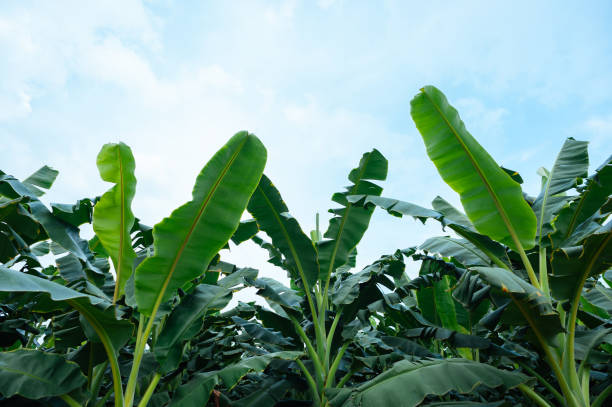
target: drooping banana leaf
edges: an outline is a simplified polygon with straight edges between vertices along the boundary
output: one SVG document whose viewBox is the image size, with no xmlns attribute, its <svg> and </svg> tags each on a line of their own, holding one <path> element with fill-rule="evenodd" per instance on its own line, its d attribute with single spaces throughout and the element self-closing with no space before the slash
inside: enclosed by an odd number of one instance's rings
<svg viewBox="0 0 612 407">
<path fill-rule="evenodd" d="M 232 297 L 230 290 L 214 285 L 200 284 L 191 293 L 184 297 L 179 305 L 174 308 L 158 338 L 153 349 L 156 358 L 160 364 L 163 373 L 167 373 L 175 369 L 181 359 L 184 342 L 198 333 L 202 327 L 202 320 L 207 311 L 212 309 L 219 310 L 226 306 Z"/>
<path fill-rule="evenodd" d="M 450 220 L 451 222 L 462 226 L 471 231 L 476 232 L 472 224 L 469 220 L 466 215 L 461 212 L 440 196 L 437 196 L 432 202 L 432 208 L 436 211 L 442 214 L 446 220 Z"/>
<path fill-rule="evenodd" d="M 253 281 L 247 280 L 247 283 L 258 289 L 257 294 L 265 299 L 273 310 L 285 318 L 289 318 L 289 315 L 293 316 L 297 318 L 301 318 L 302 311 L 301 306 L 302 297 L 295 291 L 287 287 L 275 280 L 270 278 L 258 278 Z"/>
<path fill-rule="evenodd" d="M 113 301 L 117 300 L 124 292 L 126 283 L 132 273 L 133 264 L 136 254 L 133 249 L 130 233 L 135 220 L 131 207 L 136 188 L 136 179 L 134 174 L 135 162 L 130 148 L 123 143 L 110 143 L 103 146 L 97 158 L 97 164 L 102 180 L 116 184 L 101 197 L 94 207 L 93 220 L 93 228 L 104 248 L 111 258 L 116 274 L 116 281 Z"/>
<path fill-rule="evenodd" d="M 560 300 L 578 298 L 587 279 L 591 277 L 596 277 L 608 270 L 612 261 L 612 222 L 608 222 L 597 230 L 585 240 L 581 246 L 565 248 L 553 252 L 551 264 L 553 273 L 550 277 L 551 288 L 554 297 Z"/>
<path fill-rule="evenodd" d="M 52 303 L 46 305 L 45 301 L 37 300 L 35 311 L 47 312 L 54 309 L 58 309 L 56 303 L 65 303 L 77 310 L 94 330 L 100 340 L 103 344 L 111 365 L 114 376 L 119 376 L 119 367 L 115 356 L 117 351 L 116 345 L 123 343 L 126 336 L 125 334 L 131 327 L 130 321 L 113 321 L 113 324 L 109 324 L 109 320 L 113 318 L 108 313 L 112 314 L 112 308 L 105 312 L 101 311 L 97 306 L 101 308 L 107 308 L 111 305 L 105 299 L 79 292 L 42 278 L 13 270 L 0 266 L 0 292 L 29 292 L 42 293 L 48 296 Z M 121 382 L 113 381 L 116 403 L 122 403 L 122 397 Z M 121 329 L 113 331 L 116 323 Z M 112 327 L 107 331 L 106 326 Z M 105 318 L 100 318 L 101 314 Z"/>
<path fill-rule="evenodd" d="M 232 403 L 232 407 L 266 407 L 273 406 L 284 397 L 283 396 L 294 386 L 289 380 L 272 380 L 266 381 L 265 386 L 252 393 L 247 396 Z"/>
<path fill-rule="evenodd" d="M 574 140 L 573 138 L 568 138 L 565 142 L 557 157 L 552 169 L 545 178 L 542 190 L 534 202 L 533 208 L 538 220 L 538 231 L 537 236 L 540 241 L 545 234 L 549 233 L 553 230 L 550 225 L 554 216 L 563 205 L 567 202 L 569 198 L 557 195 L 575 187 L 578 183 L 579 179 L 587 177 L 587 174 L 589 161 L 587 148 L 588 142 Z"/>
<path fill-rule="evenodd" d="M 446 236 L 428 238 L 419 248 L 428 252 L 440 254 L 442 257 L 454 258 L 466 267 L 473 266 L 487 266 L 491 265 L 491 260 L 479 249 L 467 240 L 453 238 Z"/>
<path fill-rule="evenodd" d="M 78 228 L 54 216 L 49 210 L 28 187 L 12 176 L 4 174 L 0 174 L 0 194 L 12 199 L 17 199 L 21 197 L 25 197 L 29 199 L 28 205 L 31 213 L 25 212 L 26 216 L 30 216 L 40 224 L 54 243 L 69 251 L 83 262 L 92 270 L 100 272 L 91 262 L 92 255 L 89 251 L 87 242 L 80 237 Z"/>
<path fill-rule="evenodd" d="M 64 204 L 52 203 L 51 206 L 53 215 L 57 218 L 77 227 L 85 223 L 92 223 L 93 202 L 89 199 L 86 198 L 78 200 L 75 204 Z"/>
<path fill-rule="evenodd" d="M 45 165 L 39 169 L 34 173 L 25 179 L 23 182 L 35 195 L 39 197 L 44 195 L 45 191 L 51 188 L 57 177 L 59 173 L 58 171 L 50 167 Z"/>
<path fill-rule="evenodd" d="M 443 93 L 433 86 L 425 86 L 411 102 L 411 115 L 425 143 L 428 155 L 435 165 L 444 181 L 460 195 L 461 201 L 468 217 L 479 232 L 505 244 L 516 250 L 520 244 L 525 249 L 533 248 L 536 230 L 536 217 L 523 197 L 521 188 L 494 160 L 467 130 L 458 113 L 448 102 Z"/>
<path fill-rule="evenodd" d="M 272 183 L 269 178 L 263 175 L 249 202 L 247 209 L 257 221 L 259 228 L 268 234 L 272 239 L 273 245 L 278 248 L 285 258 L 293 279 L 297 281 L 302 280 L 305 286 L 310 288 L 315 285 L 319 274 L 319 266 L 314 245 L 302 230 L 297 220 L 290 215 L 288 209 L 279 192 Z"/>
<path fill-rule="evenodd" d="M 410 216 L 424 223 L 428 219 L 433 219 L 441 223 L 442 227 L 448 227 L 467 240 L 476 247 L 497 265 L 501 267 L 509 268 L 506 252 L 504 247 L 487 236 L 477 233 L 469 221 L 464 219 L 464 215 L 462 214 L 441 198 L 436 198 L 433 203 L 441 211 L 424 208 L 418 205 L 390 198 L 375 196 L 354 195 L 348 197 L 349 202 L 359 205 L 367 206 L 374 205 L 378 206 L 394 216 Z"/>
<path fill-rule="evenodd" d="M 453 347 L 466 348 L 485 349 L 491 346 L 491 342 L 488 340 L 478 336 L 465 334 L 449 329 L 438 327 L 422 327 L 420 328 L 413 328 L 406 331 L 402 334 L 408 338 L 415 338 L 426 339 L 430 338 L 447 342 Z"/>
<path fill-rule="evenodd" d="M 87 380 L 76 363 L 67 361 L 64 356 L 36 350 L 19 349 L 11 352 L 0 352 L 0 394 L 7 398 L 18 395 L 31 399 L 40 399 L 46 397 L 61 396 L 79 388 L 86 384 Z"/>
<path fill-rule="evenodd" d="M 318 242 L 318 251 L 320 268 L 319 279 L 325 282 L 337 268 L 348 262 L 350 254 L 362 238 L 367 228 L 374 209 L 373 207 L 355 206 L 346 197 L 350 195 L 372 195 L 379 196 L 383 189 L 369 180 L 385 180 L 387 175 L 388 163 L 386 159 L 378 150 L 375 149 L 363 155 L 360 161 L 359 166 L 351 171 L 348 178 L 353 184 L 344 192 L 335 193 L 332 197 L 333 201 L 340 204 L 342 208 L 329 210 L 334 214 L 324 235 L 326 239 Z"/>
<path fill-rule="evenodd" d="M 150 315 L 179 288 L 204 272 L 208 264 L 220 249 L 224 247 L 238 226 L 242 214 L 261 177 L 266 160 L 266 149 L 255 136 L 246 132 L 241 132 L 233 136 L 223 148 L 218 151 L 206 165 L 197 178 L 193 193 L 193 200 L 176 209 L 171 215 L 156 225 L 153 230 L 155 253 L 140 264 L 135 273 L 135 294 L 139 310 L 146 315 Z"/>
<path fill-rule="evenodd" d="M 493 287 L 499 295 L 503 295 L 511 299 L 512 303 L 503 310 L 502 321 L 510 325 L 529 326 L 536 335 L 553 345 L 557 334 L 565 330 L 561 325 L 558 313 L 554 310 L 549 297 L 515 274 L 505 269 L 489 267 L 475 267 L 471 269 L 478 273 L 481 279 Z"/>
<path fill-rule="evenodd" d="M 224 368 L 220 370 L 198 373 L 188 382 L 178 387 L 169 406 L 172 407 L 200 407 L 206 404 L 215 385 L 220 382 L 230 389 L 246 374 L 251 371 L 263 371 L 271 361 L 277 358 L 288 360 L 294 360 L 302 356 L 301 352 L 286 351 L 257 356 L 244 359 L 237 363 Z"/>
<path fill-rule="evenodd" d="M 354 388 L 332 389 L 326 390 L 331 406 L 336 407 L 360 407 L 397 406 L 410 407 L 417 406 L 429 395 L 436 395 L 441 396 L 453 390 L 463 394 L 472 392 L 476 386 L 481 385 L 502 390 L 508 390 L 528 381 L 528 377 L 516 372 L 498 369 L 492 366 L 463 359 L 448 359 L 446 360 L 429 360 L 416 362 L 406 361 L 397 362 L 393 367 L 375 378 L 359 385 Z"/>
</svg>

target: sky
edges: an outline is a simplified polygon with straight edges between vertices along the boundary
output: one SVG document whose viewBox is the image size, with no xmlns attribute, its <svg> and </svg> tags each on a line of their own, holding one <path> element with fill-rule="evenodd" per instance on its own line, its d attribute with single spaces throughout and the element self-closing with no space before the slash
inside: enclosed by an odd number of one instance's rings
<svg viewBox="0 0 612 407">
<path fill-rule="evenodd" d="M 591 171 L 612 153 L 612 4 L 608 1 L 571 2 L 567 1 L 427 1 L 209 1 L 131 0 L 123 1 L 4 1 L 0 3 L 0 120 L 1 170 L 22 179 L 46 163 L 61 172 L 45 201 L 67 203 L 104 193 L 111 185 L 101 181 L 94 161 L 104 143 L 122 141 L 131 146 L 136 160 L 137 191 L 133 206 L 136 216 L 152 226 L 189 199 L 195 178 L 208 159 L 237 131 L 248 130 L 258 136 L 269 150 L 266 171 L 306 233 L 315 227 L 315 213 L 320 212 L 325 230 L 332 194 L 348 184 L 347 176 L 363 153 L 377 147 L 389 160 L 389 174 L 382 195 L 428 206 L 438 194 L 458 205 L 457 195 L 440 180 L 409 114 L 410 99 L 427 83 L 439 87 L 459 111 L 469 130 L 501 165 L 519 171 L 525 180 L 524 189 L 534 195 L 539 187 L 538 167 L 550 168 L 566 137 L 590 141 Z M 399 219 L 377 210 L 359 248 L 358 265 L 364 265 L 399 248 L 415 246 L 434 234 L 445 234 L 436 223 L 424 225 L 411 219 Z M 260 269 L 262 275 L 286 281 L 284 272 L 265 262 L 267 254 L 249 242 L 223 254 L 225 260 Z"/>
</svg>

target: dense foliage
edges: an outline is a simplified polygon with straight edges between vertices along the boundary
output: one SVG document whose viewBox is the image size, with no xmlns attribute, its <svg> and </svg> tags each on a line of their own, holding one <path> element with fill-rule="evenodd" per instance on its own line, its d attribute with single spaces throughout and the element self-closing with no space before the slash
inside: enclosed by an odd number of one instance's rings
<svg viewBox="0 0 612 407">
<path fill-rule="evenodd" d="M 130 207 L 136 193 L 135 162 L 130 148 L 122 143 L 104 145 L 97 158 L 100 177 L 113 186 L 99 197 L 47 206 L 41 200 L 58 173 L 46 166 L 22 181 L 0 172 L 0 405 L 118 407 L 175 406 L 447 406 L 558 405 L 571 407 L 602 406 L 612 393 L 612 221 L 612 156 L 589 176 L 587 143 L 567 138 L 550 170 L 540 168 L 542 187 L 535 197 L 522 192 L 522 176 L 499 165 L 468 132 L 457 112 L 438 89 L 427 85 L 411 102 L 411 115 L 441 178 L 459 194 L 464 213 L 438 196 L 430 209 L 385 196 L 380 184 L 387 178 L 388 160 L 376 149 L 366 153 L 348 176 L 351 185 L 331 196 L 335 206 L 327 229 L 304 232 L 264 170 L 267 150 L 254 135 L 240 131 L 208 161 L 196 179 L 192 199 L 151 228 L 141 223 Z M 377 206 L 395 216 L 436 221 L 451 234 L 430 238 L 417 247 L 396 250 L 402 242 L 368 266 L 355 272 L 357 247 Z M 273 279 L 258 277 L 258 270 L 225 263 L 221 256 L 231 240 L 235 246 L 250 240 L 269 253 L 269 262 L 290 279 L 289 288 Z M 255 287 L 268 306 L 240 302 L 228 307 L 234 293 L 245 287 Z M 419 275 L 411 280 L 405 270 L 408 261 L 420 264 Z M 87 241 L 80 234 L 79 227 L 91 222 L 95 234 Z M 240 221 L 246 211 L 252 219 Z"/>
</svg>

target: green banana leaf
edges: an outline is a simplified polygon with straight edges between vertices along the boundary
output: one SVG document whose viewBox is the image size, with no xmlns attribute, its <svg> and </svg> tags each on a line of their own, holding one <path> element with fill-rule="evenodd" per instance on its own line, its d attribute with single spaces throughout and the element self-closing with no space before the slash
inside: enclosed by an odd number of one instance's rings
<svg viewBox="0 0 612 407">
<path fill-rule="evenodd" d="M 230 405 L 233 407 L 269 407 L 274 405 L 283 398 L 283 397 L 294 385 L 288 380 L 279 379 L 281 380 L 270 380 L 265 387 L 259 389 L 255 392 L 241 399 L 237 400 Z"/>
<path fill-rule="evenodd" d="M 231 388 L 249 372 L 254 371 L 263 371 L 273 359 L 295 360 L 301 356 L 302 352 L 285 351 L 256 356 L 244 359 L 235 364 L 231 365 L 220 370 L 198 373 L 188 382 L 178 387 L 173 397 L 169 407 L 200 407 L 206 404 L 215 385 L 221 382 L 227 387 Z"/>
<path fill-rule="evenodd" d="M 231 239 L 234 244 L 238 245 L 250 239 L 257 234 L 259 230 L 256 219 L 248 219 L 250 220 L 241 221 L 237 229 L 234 233 Z"/>
<path fill-rule="evenodd" d="M 432 202 L 432 208 L 443 215 L 445 219 L 449 220 L 453 223 L 460 225 L 473 232 L 476 232 L 472 224 L 469 220 L 466 215 L 461 212 L 440 196 L 437 196 Z"/>
<path fill-rule="evenodd" d="M 19 349 L 11 352 L 0 352 L 0 394 L 6 397 L 18 395 L 31 399 L 40 399 L 46 397 L 60 396 L 80 388 L 86 384 L 87 380 L 76 363 L 67 361 L 64 356 L 36 350 Z"/>
<path fill-rule="evenodd" d="M 411 102 L 411 115 L 425 143 L 428 155 L 435 165 L 444 181 L 460 195 L 461 201 L 468 217 L 479 232 L 507 245 L 516 250 L 521 246 L 527 250 L 535 245 L 536 218 L 528 203 L 524 200 L 521 188 L 494 160 L 466 129 L 457 112 L 448 102 L 443 93 L 433 86 L 425 86 Z"/>
<path fill-rule="evenodd" d="M 25 179 L 23 182 L 35 195 L 39 197 L 44 195 L 45 191 L 51 188 L 57 177 L 59 173 L 58 171 L 50 167 L 45 165 L 39 169 L 34 173 Z"/>
<path fill-rule="evenodd" d="M 107 300 L 99 297 L 79 292 L 51 281 L 0 266 L 0 292 L 24 292 L 43 293 L 48 296 L 52 303 L 48 304 L 44 301 L 39 300 L 33 311 L 48 312 L 52 310 L 62 308 L 61 303 L 65 303 L 76 309 L 82 315 L 81 324 L 87 337 L 97 342 L 102 339 L 108 339 L 108 343 L 116 350 L 123 346 L 132 334 L 133 326 L 128 320 L 117 320 Z M 91 323 L 96 323 L 96 331 L 91 327 Z M 99 338 L 100 332 L 106 338 Z"/>
<path fill-rule="evenodd" d="M 93 202 L 89 199 L 86 198 L 78 200 L 75 204 L 63 204 L 53 203 L 51 204 L 52 210 L 52 214 L 57 218 L 77 227 L 85 223 L 92 223 Z"/>
<path fill-rule="evenodd" d="M 452 296 L 451 289 L 451 280 L 455 279 L 448 275 L 442 275 L 446 266 L 443 262 L 436 261 L 432 259 L 427 259 L 422 262 L 421 266 L 420 275 L 431 275 L 435 273 L 441 274 L 439 278 L 435 279 L 429 287 L 422 286 L 416 293 L 418 305 L 421 312 L 425 319 L 439 326 L 456 331 L 466 333 L 465 329 L 459 322 L 459 318 L 460 314 L 463 310 L 456 302 Z"/>
<path fill-rule="evenodd" d="M 565 142 L 557 157 L 552 169 L 545 178 L 542 190 L 534 202 L 533 209 L 536 214 L 538 221 L 538 238 L 540 241 L 545 234 L 552 232 L 552 227 L 545 228 L 552 222 L 553 218 L 566 203 L 569 198 L 557 195 L 577 186 L 580 179 L 588 176 L 588 142 L 574 140 L 573 138 L 568 138 Z"/>
<path fill-rule="evenodd" d="M 444 257 L 450 258 L 453 257 L 463 265 L 467 267 L 472 266 L 487 266 L 491 265 L 491 260 L 483 252 L 470 242 L 464 239 L 458 239 L 445 236 L 441 236 L 428 239 L 419 246 L 419 250 L 424 250 L 430 253 L 437 253 Z"/>
<path fill-rule="evenodd" d="M 87 241 L 80 238 L 78 228 L 71 225 L 54 216 L 49 210 L 28 187 L 12 176 L 1 173 L 0 176 L 0 194 L 14 200 L 23 197 L 27 197 L 30 201 L 28 205 L 31 213 L 25 212 L 26 216 L 30 216 L 41 225 L 34 225 L 38 229 L 42 226 L 48 235 L 55 244 L 70 252 L 86 264 L 89 269 L 99 271 L 91 262 L 93 255 L 89 252 Z"/>
<path fill-rule="evenodd" d="M 612 261 L 612 223 L 609 222 L 602 226 L 586 239 L 581 246 L 573 247 L 557 250 L 552 253 L 551 269 L 553 273 L 550 277 L 550 283 L 553 295 L 556 299 L 563 300 L 578 298 L 581 293 L 587 279 L 592 277 L 596 277 L 608 270 Z"/>
<path fill-rule="evenodd" d="M 333 201 L 340 204 L 343 208 L 330 210 L 335 216 L 330 219 L 328 228 L 324 235 L 326 239 L 318 242 L 318 252 L 320 268 L 319 279 L 324 282 L 328 280 L 332 273 L 339 267 L 347 263 L 351 252 L 359 242 L 365 233 L 374 210 L 374 207 L 355 206 L 346 198 L 351 195 L 374 195 L 379 196 L 383 188 L 367 180 L 385 180 L 387 175 L 388 163 L 385 157 L 378 150 L 374 149 L 372 151 L 364 154 L 361 159 L 358 167 L 351 171 L 348 178 L 354 184 L 346 188 L 346 192 L 335 193 L 332 197 Z"/>
<path fill-rule="evenodd" d="M 573 236 L 577 228 L 585 223 L 605 205 L 609 200 L 612 193 L 612 155 L 606 159 L 606 160 L 600 167 L 596 169 L 595 174 L 588 178 L 585 186 L 580 191 L 580 197 L 569 205 L 561 210 L 554 222 L 555 232 L 550 236 L 554 247 L 558 248 L 567 246 L 566 242 Z"/>
<path fill-rule="evenodd" d="M 557 334 L 565 331 L 560 322 L 558 313 L 554 310 L 549 297 L 515 274 L 505 269 L 489 267 L 475 267 L 470 270 L 473 270 L 479 275 L 482 280 L 492 286 L 496 294 L 508 297 L 513 302 L 505 308 L 501 317 L 504 323 L 517 326 L 530 326 L 532 331 L 552 345 L 554 346 Z"/>
<path fill-rule="evenodd" d="M 133 264 L 136 254 L 133 249 L 130 233 L 135 220 L 131 205 L 136 189 L 136 179 L 134 174 L 135 162 L 130 148 L 123 143 L 110 143 L 103 146 L 97 158 L 97 164 L 102 180 L 116 184 L 110 190 L 103 194 L 99 201 L 95 204 L 93 216 L 93 229 L 106 251 L 110 255 L 116 274 L 116 281 L 113 301 L 119 299 L 124 292 L 126 283 L 132 273 Z"/>
<path fill-rule="evenodd" d="M 405 216 L 410 216 L 424 223 L 428 219 L 432 219 L 440 222 L 443 227 L 448 227 L 468 241 L 499 266 L 505 267 L 509 267 L 505 249 L 501 244 L 492 240 L 487 236 L 477 233 L 471 223 L 457 210 L 441 198 L 438 197 L 431 203 L 441 211 L 424 208 L 418 205 L 390 198 L 375 196 L 355 195 L 348 197 L 348 200 L 356 205 L 368 206 L 375 205 L 385 210 L 391 215 L 400 217 Z"/>
<path fill-rule="evenodd" d="M 287 207 L 278 191 L 267 176 L 263 175 L 249 202 L 247 209 L 256 220 L 260 230 L 265 232 L 272 238 L 272 243 L 284 256 L 294 281 L 303 281 L 305 287 L 313 287 L 316 283 L 319 273 L 319 266 L 314 245 L 302 230 L 297 220 L 290 215 Z"/>
<path fill-rule="evenodd" d="M 225 288 L 213 285 L 200 284 L 192 292 L 183 298 L 180 304 L 176 306 L 168 318 L 153 348 L 154 354 L 161 367 L 163 373 L 168 373 L 176 368 L 182 357 L 183 343 L 201 331 L 203 318 L 208 310 L 220 310 L 228 304 L 232 296 L 231 291 Z"/>
<path fill-rule="evenodd" d="M 218 151 L 206 165 L 197 178 L 193 193 L 193 200 L 176 209 L 170 216 L 156 225 L 153 230 L 155 253 L 138 266 L 135 273 L 135 295 L 139 310 L 146 315 L 150 315 L 156 311 L 160 304 L 166 301 L 181 287 L 204 272 L 208 264 L 221 248 L 225 246 L 237 228 L 242 214 L 261 177 L 266 160 L 266 150 L 262 143 L 253 135 L 241 131 L 231 138 L 225 146 Z"/>
<path fill-rule="evenodd" d="M 331 407 L 365 407 L 394 406 L 411 407 L 419 405 L 428 395 L 436 395 L 441 396 L 453 390 L 460 393 L 471 393 L 475 387 L 482 385 L 503 390 L 508 390 L 528 381 L 528 377 L 516 372 L 502 370 L 486 364 L 474 362 L 464 359 L 449 359 L 445 360 L 429 360 L 416 362 L 406 361 L 397 362 L 392 368 L 372 379 L 353 388 L 333 389 L 326 390 Z"/>
</svg>

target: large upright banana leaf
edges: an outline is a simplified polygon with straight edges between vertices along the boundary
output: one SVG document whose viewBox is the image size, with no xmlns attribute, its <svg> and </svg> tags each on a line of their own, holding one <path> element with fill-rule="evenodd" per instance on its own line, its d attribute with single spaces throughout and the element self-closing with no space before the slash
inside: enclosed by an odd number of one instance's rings
<svg viewBox="0 0 612 407">
<path fill-rule="evenodd" d="M 319 242 L 318 247 L 320 270 L 319 277 L 321 281 L 326 281 L 337 268 L 348 262 L 350 253 L 356 246 L 363 236 L 368 226 L 374 207 L 357 207 L 347 200 L 347 196 L 354 195 L 374 195 L 379 196 L 383 188 L 367 180 L 385 180 L 387 175 L 388 163 L 385 157 L 378 150 L 374 149 L 372 151 L 363 155 L 358 166 L 350 172 L 349 179 L 354 185 L 347 187 L 348 191 L 334 194 L 331 200 L 343 206 L 342 208 L 330 210 L 335 216 L 330 220 L 329 226 L 323 237 L 328 238 Z"/>
<path fill-rule="evenodd" d="M 578 227 L 586 222 L 602 208 L 610 198 L 612 194 L 612 157 L 610 155 L 600 167 L 596 169 L 595 174 L 588 178 L 585 186 L 580 189 L 580 197 L 569 205 L 561 210 L 554 223 L 555 231 L 552 235 L 553 247 L 565 247 Z"/>
<path fill-rule="evenodd" d="M 264 231 L 272 238 L 272 242 L 283 254 L 291 271 L 292 277 L 295 281 L 303 279 L 306 287 L 313 287 L 316 283 L 319 272 L 319 266 L 315 249 L 313 243 L 303 232 L 297 220 L 290 215 L 287 207 L 278 191 L 269 179 L 263 175 L 248 205 L 248 210 L 256 219 L 260 229 Z"/>
<path fill-rule="evenodd" d="M 148 258 L 137 267 L 135 274 L 135 294 L 139 310 L 146 315 L 150 315 L 179 288 L 204 272 L 208 264 L 220 249 L 224 247 L 238 226 L 243 212 L 262 175 L 266 160 L 266 149 L 254 135 L 241 131 L 231 138 L 226 145 L 215 154 L 197 177 L 193 192 L 193 200 L 176 209 L 170 216 L 155 225 L 153 231 L 155 251 L 153 257 Z"/>
<path fill-rule="evenodd" d="M 534 246 L 536 227 L 535 215 L 523 197 L 520 185 L 513 180 L 494 160 L 466 129 L 456 110 L 449 104 L 443 93 L 433 86 L 426 86 L 411 102 L 411 115 L 425 143 L 428 154 L 446 183 L 460 195 L 461 201 L 468 217 L 478 231 L 517 250 L 518 245 L 528 249 Z"/>
<path fill-rule="evenodd" d="M 93 222 L 93 228 L 104 248 L 110 255 L 116 274 L 116 282 L 113 300 L 115 301 L 123 294 L 126 283 L 132 273 L 133 262 L 136 256 L 132 246 L 130 231 L 135 219 L 131 209 L 131 203 L 135 195 L 136 181 L 134 174 L 135 164 L 131 149 L 123 143 L 104 145 L 97 157 L 97 164 L 101 178 L 105 181 L 115 183 L 113 187 L 103 195 L 94 207 Z"/>
<path fill-rule="evenodd" d="M 546 228 L 551 222 L 556 211 L 554 209 L 559 208 L 565 204 L 569 198 L 557 195 L 562 193 L 576 186 L 579 179 L 588 176 L 588 157 L 587 142 L 574 140 L 573 138 L 568 138 L 559 153 L 552 169 L 545 180 L 542 190 L 536 199 L 533 206 L 535 212 L 538 220 L 538 238 L 541 240 L 544 234 L 552 231 L 552 228 Z"/>
</svg>

